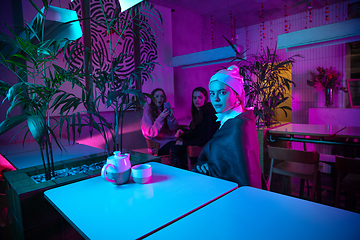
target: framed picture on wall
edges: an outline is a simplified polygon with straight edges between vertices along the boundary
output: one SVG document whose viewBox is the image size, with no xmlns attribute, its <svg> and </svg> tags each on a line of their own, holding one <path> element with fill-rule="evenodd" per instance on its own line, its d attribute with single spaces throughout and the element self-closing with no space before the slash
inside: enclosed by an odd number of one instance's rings
<svg viewBox="0 0 360 240">
<path fill-rule="evenodd" d="M 360 79 L 346 79 L 347 86 L 349 97 L 351 108 L 360 108 Z"/>
</svg>

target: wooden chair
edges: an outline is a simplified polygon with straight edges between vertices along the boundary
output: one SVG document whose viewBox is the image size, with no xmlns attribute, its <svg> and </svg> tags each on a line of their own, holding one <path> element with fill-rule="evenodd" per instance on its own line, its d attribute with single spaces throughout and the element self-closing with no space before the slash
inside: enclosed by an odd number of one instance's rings
<svg viewBox="0 0 360 240">
<path fill-rule="evenodd" d="M 191 157 L 199 157 L 200 154 L 203 148 L 204 147 L 192 146 L 188 146 L 187 148 L 187 152 L 188 158 L 187 156 L 188 164 L 188 169 L 191 170 L 193 166 L 191 164 Z"/>
<path fill-rule="evenodd" d="M 347 191 L 348 194 L 346 198 L 347 203 L 347 207 L 352 207 L 348 205 L 349 201 L 349 197 L 354 196 L 356 192 L 360 193 L 360 159 L 343 157 L 341 156 L 336 156 L 335 163 L 337 174 L 336 182 L 335 199 L 335 207 L 339 207 L 340 195 L 340 191 L 343 190 Z M 356 207 L 356 198 L 354 203 Z"/>
<path fill-rule="evenodd" d="M 155 155 L 153 156 L 158 156 L 158 152 L 160 147 L 160 143 L 157 142 L 150 139 L 146 139 L 147 144 L 148 148 L 148 154 Z M 170 156 L 171 154 L 167 155 L 164 155 L 160 156 L 162 160 L 163 158 L 165 161 L 164 163 L 168 165 L 170 165 Z"/>
<path fill-rule="evenodd" d="M 148 154 L 155 155 L 153 156 L 158 156 L 158 151 L 160 147 L 160 143 L 157 142 L 149 139 L 146 139 L 146 141 L 148 148 Z"/>
<path fill-rule="evenodd" d="M 269 157 L 271 160 L 269 181 L 271 186 L 272 173 L 275 173 L 289 177 L 295 177 L 307 180 L 311 180 L 313 184 L 311 195 L 311 201 L 315 201 L 315 194 L 317 190 L 317 200 L 321 203 L 321 187 L 320 176 L 319 157 L 319 153 L 315 151 L 309 152 L 290 149 L 284 148 L 273 147 L 269 146 L 268 149 Z M 281 160 L 274 164 L 274 160 Z"/>
</svg>

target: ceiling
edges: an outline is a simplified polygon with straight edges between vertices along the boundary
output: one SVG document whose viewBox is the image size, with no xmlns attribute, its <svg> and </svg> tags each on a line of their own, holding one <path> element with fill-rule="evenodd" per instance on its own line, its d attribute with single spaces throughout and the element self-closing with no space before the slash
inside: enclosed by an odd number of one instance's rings
<svg viewBox="0 0 360 240">
<path fill-rule="evenodd" d="M 258 24 L 262 21 L 260 18 L 260 14 L 262 10 L 262 3 L 263 5 L 264 21 L 274 20 L 285 16 L 285 4 L 286 6 L 287 15 L 292 15 L 306 11 L 308 6 L 312 6 L 313 9 L 324 8 L 327 1 L 330 5 L 336 3 L 342 2 L 345 0 L 150 0 L 152 3 L 175 9 L 178 7 L 185 8 L 202 16 L 208 18 L 212 15 L 215 22 L 219 22 L 226 25 L 230 25 L 230 8 L 232 11 L 232 15 L 235 19 L 236 28 L 245 27 L 246 23 L 248 26 Z"/>
</svg>

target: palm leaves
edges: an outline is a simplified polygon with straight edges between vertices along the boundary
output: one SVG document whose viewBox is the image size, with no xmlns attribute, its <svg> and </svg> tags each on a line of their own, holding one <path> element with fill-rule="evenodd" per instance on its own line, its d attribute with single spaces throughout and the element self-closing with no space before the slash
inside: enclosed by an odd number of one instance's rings
<svg viewBox="0 0 360 240">
<path fill-rule="evenodd" d="M 18 78 L 18 82 L 12 85 L 0 80 L 0 93 L 10 105 L 7 111 L 6 118 L 0 125 L 0 135 L 18 126 L 26 130 L 24 140 L 29 133 L 38 142 L 47 180 L 50 179 L 54 172 L 52 149 L 53 140 L 61 150 L 62 146 L 55 133 L 58 128 L 60 137 L 65 128 L 69 139 L 75 140 L 76 133 L 81 134 L 83 127 L 88 125 L 91 135 L 94 130 L 99 132 L 105 140 L 108 155 L 112 152 L 109 148 L 108 139 L 112 139 L 115 150 L 121 149 L 122 121 L 124 112 L 128 109 L 144 102 L 146 97 L 152 97 L 132 87 L 136 82 L 139 87 L 142 73 L 149 74 L 156 63 L 154 58 L 139 64 L 128 74 L 119 74 L 121 66 L 127 53 L 117 53 L 116 48 L 124 33 L 130 32 L 138 37 L 140 41 L 144 41 L 141 31 L 153 31 L 146 21 L 141 20 L 141 17 L 146 15 L 152 22 L 162 21 L 161 16 L 147 0 L 134 7 L 130 13 L 129 19 L 125 19 L 120 13 L 120 9 L 116 9 L 110 17 L 106 12 L 101 0 L 100 1 L 104 18 L 98 19 L 92 19 L 93 23 L 102 25 L 106 27 L 111 49 L 100 49 L 92 54 L 100 59 L 104 59 L 110 56 L 111 63 L 110 68 L 100 68 L 90 76 L 96 89 L 92 94 L 84 85 L 84 79 L 89 76 L 83 73 L 83 69 L 75 68 L 73 62 L 85 47 L 79 43 L 69 41 L 65 39 L 44 39 L 44 17 L 50 5 L 47 0 L 42 0 L 45 8 L 43 13 L 31 0 L 30 1 L 42 17 L 36 19 L 31 23 L 25 23 L 22 34 L 17 34 L 10 27 L 11 37 L 0 32 L 0 63 L 8 68 Z M 114 126 L 101 116 L 99 107 L 103 104 L 114 109 Z M 71 83 L 71 88 L 80 88 L 81 96 L 76 95 L 70 91 L 64 90 L 64 85 Z M 22 109 L 21 114 L 13 116 L 13 109 L 18 107 Z M 75 112 L 81 104 L 86 106 L 86 112 Z M 120 37 L 114 42 L 111 35 L 115 31 Z M 50 115 L 55 112 L 59 115 L 59 119 L 54 118 Z M 65 61 L 65 51 L 69 55 Z M 59 64 L 60 58 L 64 64 Z"/>
<path fill-rule="evenodd" d="M 239 67 L 239 72 L 241 76 L 243 76 L 245 82 L 244 87 L 247 100 L 246 107 L 254 107 L 254 112 L 257 117 L 257 123 L 258 127 L 262 124 L 268 127 L 272 125 L 275 119 L 275 113 L 278 108 L 284 111 L 284 112 L 287 117 L 287 111 L 293 110 L 287 106 L 280 106 L 280 104 L 286 101 L 290 96 L 286 95 L 293 83 L 295 87 L 295 83 L 282 74 L 291 72 L 291 67 L 294 62 L 296 57 L 300 57 L 300 55 L 295 55 L 283 60 L 279 59 L 276 53 L 276 48 L 273 53 L 268 47 L 265 51 L 258 54 L 250 55 L 249 57 L 251 61 L 237 57 L 233 60 L 242 60 L 237 63 Z M 236 52 L 236 47 L 231 42 L 225 38 L 232 47 Z M 237 52 L 238 57 L 242 55 Z"/>
<path fill-rule="evenodd" d="M 141 16 L 146 16 L 155 23 L 159 20 L 162 24 L 161 14 L 155 9 L 153 5 L 145 1 L 133 7 L 126 19 L 126 15 L 120 13 L 120 8 L 116 8 L 112 16 L 109 16 L 101 0 L 99 0 L 103 17 L 98 19 L 94 19 L 94 23 L 103 26 L 106 30 L 107 35 L 110 47 L 109 49 L 102 49 L 92 53 L 97 59 L 104 60 L 108 55 L 110 60 L 110 68 L 105 67 L 104 61 L 99 61 L 100 68 L 95 71 L 92 77 L 95 88 L 94 95 L 92 98 L 92 103 L 88 106 L 88 110 L 100 122 L 92 121 L 92 117 L 89 117 L 89 124 L 94 124 L 95 129 L 99 131 L 103 137 L 109 156 L 112 151 L 110 151 L 107 135 L 103 130 L 110 130 L 111 138 L 113 142 L 114 151 L 122 151 L 122 124 L 124 112 L 133 107 L 141 105 L 145 102 L 145 98 L 151 95 L 140 92 L 142 90 L 134 89 L 133 86 L 141 86 L 141 74 L 147 74 L 151 77 L 150 72 L 156 63 L 154 58 L 137 65 L 134 64 L 134 68 L 131 72 L 124 74 L 119 73 L 123 65 L 126 58 L 130 53 L 117 51 L 117 47 L 124 34 L 129 32 L 138 37 L 140 41 L 144 41 L 141 31 L 152 31 L 152 29 L 146 21 L 142 20 Z M 114 112 L 114 125 L 111 129 L 107 129 L 108 123 L 104 121 L 100 117 L 100 112 L 99 108 L 100 104 L 104 104 L 107 108 L 111 107 Z M 118 39 L 113 39 L 112 33 L 117 33 Z"/>
<path fill-rule="evenodd" d="M 291 110 L 291 107 L 283 106 L 278 106 L 289 98 L 286 94 L 290 89 L 291 84 L 295 84 L 289 79 L 283 76 L 282 73 L 291 71 L 291 65 L 295 62 L 295 58 L 297 55 L 289 58 L 283 61 L 278 58 L 276 54 L 276 50 L 272 53 L 268 47 L 266 51 L 258 55 L 253 55 L 253 61 L 251 64 L 247 64 L 247 69 L 248 69 L 252 79 L 247 86 L 248 106 L 254 106 L 255 112 L 267 127 L 271 126 L 275 118 L 275 110 L 278 108 L 282 109 L 287 116 L 286 110 Z"/>
<path fill-rule="evenodd" d="M 0 83 L 0 92 L 10 104 L 6 114 L 6 118 L 0 125 L 0 135 L 26 122 L 26 125 L 20 129 L 27 128 L 24 138 L 25 139 L 29 132 L 39 145 L 47 180 L 51 178 L 51 173 L 54 174 L 51 141 L 52 138 L 61 150 L 62 148 L 61 143 L 58 141 L 54 131 L 62 123 L 51 117 L 51 113 L 59 109 L 61 119 L 73 112 L 82 104 L 82 99 L 71 93 L 68 93 L 62 89 L 64 83 L 70 82 L 72 87 L 77 86 L 83 91 L 83 96 L 86 95 L 81 79 L 84 77 L 80 70 L 69 69 L 65 69 L 56 64 L 60 53 L 60 46 L 65 44 L 66 47 L 71 46 L 71 42 L 64 39 L 54 39 L 44 40 L 42 36 L 44 20 L 36 20 L 31 24 L 25 24 L 22 34 L 17 34 L 10 28 L 12 36 L 10 37 L 0 32 L 0 40 L 2 41 L 0 47 L 0 63 L 10 69 L 17 78 L 19 82 L 11 85 L 2 81 Z M 14 108 L 20 107 L 22 110 L 20 114 L 15 116 L 11 116 Z M 37 8 L 42 15 L 43 13 Z"/>
</svg>

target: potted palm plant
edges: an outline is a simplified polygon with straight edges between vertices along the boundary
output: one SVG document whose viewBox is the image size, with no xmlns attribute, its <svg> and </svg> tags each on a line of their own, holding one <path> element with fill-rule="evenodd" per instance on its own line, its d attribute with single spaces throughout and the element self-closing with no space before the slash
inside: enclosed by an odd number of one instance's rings
<svg viewBox="0 0 360 240">
<path fill-rule="evenodd" d="M 145 98 L 140 89 L 133 89 L 133 82 L 140 80 L 139 73 L 149 73 L 154 64 L 153 59 L 141 63 L 133 67 L 132 71 L 125 74 L 120 74 L 121 64 L 126 53 L 117 51 L 112 48 L 102 48 L 92 52 L 92 56 L 110 56 L 110 66 L 98 69 L 92 74 L 85 74 L 83 68 L 76 67 L 75 61 L 84 47 L 80 42 L 72 42 L 65 39 L 44 39 L 44 21 L 40 20 L 25 24 L 23 34 L 17 34 L 11 29 L 12 36 L 0 35 L 1 47 L 0 63 L 9 68 L 19 79 L 19 83 L 12 85 L 4 81 L 0 81 L 0 93 L 9 101 L 10 105 L 7 118 L 0 124 L 0 135 L 26 121 L 26 135 L 31 134 L 39 145 L 40 152 L 43 160 L 43 167 L 42 171 L 46 173 L 47 178 L 51 178 L 56 170 L 62 165 L 71 166 L 75 164 L 88 163 L 89 159 L 63 161 L 55 164 L 52 157 L 52 145 L 54 141 L 62 150 L 63 146 L 58 138 L 64 128 L 69 136 L 75 137 L 75 132 L 81 133 L 85 126 L 100 132 L 107 142 L 108 134 L 115 139 L 121 139 L 121 116 L 129 108 Z M 68 234 L 69 229 L 73 239 L 81 238 L 43 197 L 43 192 L 51 188 L 99 175 L 100 171 L 86 173 L 36 184 L 29 179 L 29 175 L 39 173 L 39 167 L 28 168 L 5 173 L 8 188 L 7 195 L 12 233 L 16 239 L 44 239 L 51 236 Z M 100 1 L 103 16 L 102 20 L 93 19 L 94 23 L 105 25 L 108 30 L 107 34 L 115 32 L 120 36 L 114 43 L 112 36 L 108 35 L 111 46 L 115 47 L 121 40 L 124 33 L 133 32 L 136 36 L 142 31 L 149 31 L 149 25 L 144 21 L 143 25 L 140 20 L 134 23 L 133 18 L 141 18 L 143 10 L 151 15 L 157 13 L 149 3 L 145 2 L 135 8 L 127 19 L 120 15 L 120 10 L 116 9 L 112 15 L 104 8 L 103 1 Z M 100 105 L 113 106 L 115 118 L 115 124 L 108 122 L 100 113 Z M 92 79 L 97 89 L 94 93 L 84 85 L 84 78 Z M 66 82 L 80 89 L 81 94 L 74 94 L 69 88 L 66 92 L 62 87 Z M 37 7 L 39 14 L 45 18 L 50 3 L 44 0 L 44 12 Z M 17 115 L 10 115 L 15 107 L 21 108 L 22 112 Z M 90 161 L 106 160 L 106 155 L 96 156 Z M 85 111 L 75 112 L 80 106 L 84 106 Z M 50 114 L 55 111 L 59 112 L 55 119 Z M 134 25 L 138 25 L 138 30 L 134 29 Z M 117 141 L 114 147 L 120 147 Z M 31 212 L 36 211 L 36 218 Z M 64 64 L 57 64 L 58 60 Z M 108 148 L 108 155 L 112 151 Z M 34 36 L 37 41 L 33 42 Z M 56 134 L 57 129 L 60 133 Z"/>
<path fill-rule="evenodd" d="M 82 104 L 82 99 L 76 96 L 72 93 L 66 91 L 61 88 L 67 82 L 71 83 L 72 87 L 77 86 L 85 93 L 85 88 L 82 82 L 84 74 L 78 69 L 70 69 L 66 63 L 62 68 L 59 63 L 59 59 L 67 48 L 71 48 L 71 41 L 64 39 L 45 39 L 45 18 L 49 5 L 45 5 L 44 11 L 39 10 L 40 18 L 36 18 L 32 23 L 26 23 L 21 34 L 16 34 L 14 30 L 9 28 L 13 36 L 11 37 L 1 33 L 0 38 L 2 42 L 2 51 L 0 54 L 0 64 L 6 67 L 17 77 L 19 82 L 12 85 L 3 81 L 0 82 L 1 93 L 9 103 L 10 106 L 7 111 L 5 120 L 0 123 L 0 135 L 25 122 L 26 132 L 24 135 L 24 141 L 29 132 L 39 145 L 43 166 L 47 181 L 54 175 L 54 167 L 52 149 L 52 139 L 61 150 L 62 145 L 55 133 L 55 129 L 59 126 L 59 122 L 55 118 L 51 116 L 51 113 L 59 109 L 60 118 L 65 118 L 68 116 Z M 12 111 L 17 107 L 21 108 L 21 112 L 17 115 L 13 115 Z"/>
<path fill-rule="evenodd" d="M 121 41 L 125 38 L 130 36 L 136 39 L 140 42 L 140 47 L 145 49 L 150 47 L 141 45 L 146 42 L 150 41 L 156 51 L 157 46 L 153 32 L 147 20 L 162 24 L 162 19 L 160 13 L 147 1 L 143 1 L 142 3 L 135 6 L 126 14 L 120 14 L 120 8 L 118 5 L 111 13 L 105 6 L 102 0 L 100 2 L 101 18 L 92 18 L 92 24 L 98 28 L 98 32 L 104 32 L 108 45 L 92 49 L 90 55 L 98 62 L 93 67 L 91 78 L 94 88 L 94 92 L 88 93 L 87 114 L 82 117 L 90 128 L 98 131 L 104 140 L 108 157 L 114 151 L 119 151 L 123 152 L 122 145 L 123 121 L 124 113 L 130 109 L 138 110 L 145 102 L 146 98 L 154 99 L 150 94 L 141 92 L 141 87 L 145 76 L 152 80 L 151 72 L 158 63 L 156 62 L 157 56 L 151 55 L 142 59 L 134 53 L 134 49 L 123 51 Z M 104 109 L 104 106 L 113 113 L 113 120 L 110 122 L 101 116 L 100 112 Z M 129 59 L 139 58 L 134 61 L 130 68 L 126 68 L 129 64 Z M 76 52 L 82 52 L 78 49 L 87 49 L 82 45 L 78 45 Z M 79 122 L 78 128 L 81 133 L 81 123 Z M 142 53 L 139 51 L 138 55 Z"/>
<path fill-rule="evenodd" d="M 61 221 L 61 217 L 56 212 L 46 201 L 42 195 L 45 190 L 74 181 L 80 180 L 91 175 L 82 175 L 63 180 L 49 180 L 54 177 L 55 171 L 65 166 L 64 162 L 54 164 L 53 154 L 54 144 L 63 150 L 63 146 L 56 131 L 61 127 L 58 118 L 69 120 L 62 122 L 68 127 L 78 121 L 76 110 L 83 104 L 83 99 L 72 92 L 72 88 L 79 88 L 81 92 L 80 96 L 86 96 L 86 91 L 83 83 L 84 73 L 79 69 L 70 68 L 71 61 L 64 61 L 64 52 L 71 51 L 75 46 L 73 42 L 65 38 L 50 38 L 51 33 L 45 26 L 46 17 L 51 7 L 48 2 L 44 0 L 44 7 L 41 11 L 35 4 L 38 13 L 37 17 L 31 23 L 25 23 L 21 32 L 17 33 L 9 27 L 10 36 L 0 33 L 1 46 L 0 63 L 11 71 L 18 82 L 13 84 L 4 81 L 0 82 L 1 93 L 9 103 L 9 107 L 7 111 L 5 120 L 0 123 L 0 135 L 17 127 L 25 130 L 24 137 L 24 145 L 26 136 L 31 135 L 38 144 L 43 166 L 37 166 L 4 173 L 7 188 L 6 193 L 8 208 L 8 215 L 11 232 L 15 239 L 23 239 L 27 238 L 40 239 L 41 233 L 45 223 L 51 226 L 53 218 Z M 30 176 L 45 173 L 46 182 L 36 184 Z M 36 210 L 36 219 L 32 214 L 28 214 L 30 209 Z M 53 111 L 58 111 L 59 118 L 52 116 Z M 19 113 L 13 112 L 16 108 L 21 109 Z M 64 88 L 64 84 L 70 84 L 70 88 Z M 53 229 L 50 234 L 61 229 Z M 34 233 L 29 229 L 35 229 Z M 74 163 L 69 163 L 68 167 Z"/>
<path fill-rule="evenodd" d="M 267 146 L 275 144 L 267 141 L 269 139 L 268 132 L 269 129 L 279 124 L 276 117 L 276 110 L 282 110 L 286 116 L 292 109 L 291 107 L 282 104 L 292 96 L 289 93 L 291 86 L 296 84 L 287 76 L 291 74 L 291 67 L 295 62 L 296 57 L 302 57 L 299 55 L 295 55 L 283 60 L 280 59 L 276 53 L 276 48 L 273 52 L 267 47 L 264 51 L 251 55 L 246 59 L 240 57 L 244 53 L 239 53 L 234 45 L 229 40 L 225 38 L 229 44 L 237 54 L 237 57 L 232 61 L 237 61 L 240 75 L 244 77 L 244 86 L 246 98 L 246 107 L 253 109 L 256 117 L 258 132 L 261 168 L 263 173 L 267 174 L 269 170 L 269 163 L 267 155 Z"/>
</svg>

